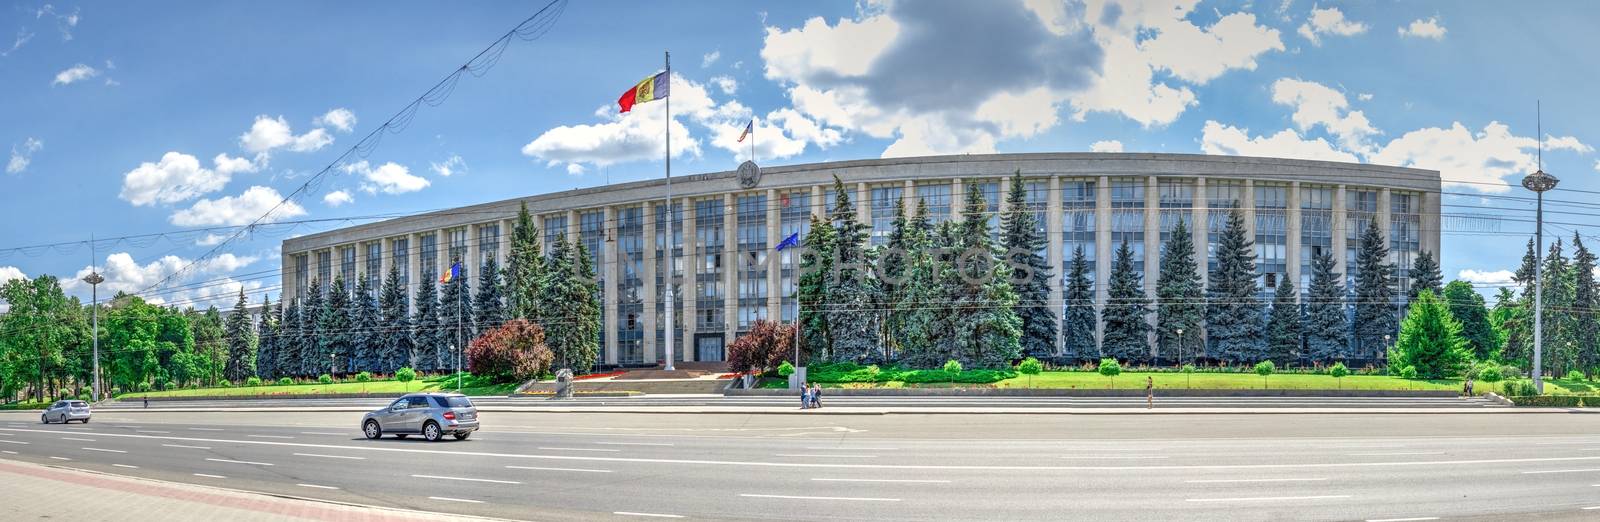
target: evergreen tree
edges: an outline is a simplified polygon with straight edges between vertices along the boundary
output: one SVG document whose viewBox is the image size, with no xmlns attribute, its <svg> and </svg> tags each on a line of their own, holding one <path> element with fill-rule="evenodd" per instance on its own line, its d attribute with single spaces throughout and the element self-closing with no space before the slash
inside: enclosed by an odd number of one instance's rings
<svg viewBox="0 0 1600 522">
<path fill-rule="evenodd" d="M 1246 235 L 1243 214 L 1237 207 L 1229 212 L 1228 222 L 1216 247 L 1217 267 L 1209 276 L 1207 316 L 1207 331 L 1212 349 L 1208 352 L 1215 357 L 1234 363 L 1253 363 L 1265 359 L 1266 351 L 1262 337 L 1264 310 L 1258 298 L 1253 241 Z"/>
<path fill-rule="evenodd" d="M 880 249 L 874 271 L 879 282 L 883 301 L 876 308 L 889 311 L 881 325 L 880 338 L 885 340 L 889 354 L 900 353 L 903 349 L 901 332 L 905 330 L 906 318 L 897 306 L 903 301 L 905 291 L 909 284 L 907 280 L 910 265 L 911 249 L 910 236 L 914 233 L 902 199 L 896 199 L 895 204 L 895 215 L 887 241 Z"/>
<path fill-rule="evenodd" d="M 826 308 L 829 301 L 829 278 L 833 270 L 835 230 L 830 223 L 813 214 L 810 222 L 810 226 L 800 254 L 800 277 L 797 289 L 800 321 L 803 326 L 800 333 L 802 349 L 813 358 L 827 360 L 831 357 L 832 340 L 829 329 Z"/>
<path fill-rule="evenodd" d="M 1402 327 L 1398 341 L 1389 353 L 1389 366 L 1397 368 L 1413 367 L 1418 378 L 1433 379 L 1458 376 L 1472 361 L 1466 340 L 1461 337 L 1461 324 L 1451 316 L 1447 306 L 1430 291 L 1424 291 L 1411 306 Z"/>
<path fill-rule="evenodd" d="M 300 328 L 302 323 L 300 315 L 299 299 L 287 303 L 279 302 L 282 313 L 275 346 L 272 366 L 273 370 L 272 377 L 292 377 L 300 375 L 297 356 L 301 338 Z"/>
<path fill-rule="evenodd" d="M 296 346 L 293 351 L 291 361 L 295 369 L 294 376 L 316 376 L 321 368 L 326 368 L 317 364 L 320 359 L 324 361 L 328 358 L 324 354 L 319 359 L 322 335 L 320 317 L 324 308 L 325 296 L 320 281 L 314 278 L 309 285 L 307 295 L 301 302 L 299 307 Z"/>
<path fill-rule="evenodd" d="M 376 356 L 378 372 L 391 373 L 403 366 L 414 366 L 417 359 L 411 326 L 411 321 L 406 297 L 407 291 L 400 283 L 398 268 L 392 265 L 385 279 L 379 300 L 379 325 L 376 338 Z"/>
<path fill-rule="evenodd" d="M 1050 281 L 1053 276 L 1051 266 L 1043 254 L 1048 244 L 1037 215 L 1027 205 L 1025 185 L 1019 170 L 1014 173 L 1007 199 L 1007 209 L 1002 219 L 1001 246 L 1013 275 L 1011 285 L 1017 295 L 1018 304 L 1014 313 L 1023 321 L 1021 342 L 1024 356 L 1045 357 L 1056 354 L 1057 319 L 1050 305 Z"/>
<path fill-rule="evenodd" d="M 243 288 L 241 286 L 236 303 L 231 314 L 226 320 L 226 339 L 228 347 L 228 357 L 224 377 L 238 384 L 242 384 L 245 379 L 256 374 L 257 338 L 255 334 L 254 322 L 248 310 Z M 263 314 L 268 313 L 264 309 Z"/>
<path fill-rule="evenodd" d="M 1375 355 L 1385 348 L 1384 337 L 1396 334 L 1397 296 L 1394 279 L 1394 265 L 1388 261 L 1389 249 L 1376 220 L 1371 220 L 1367 229 L 1362 236 L 1357 257 L 1357 273 L 1354 291 L 1354 338 L 1357 354 L 1361 356 Z"/>
<path fill-rule="evenodd" d="M 278 338 L 281 313 L 281 303 L 275 306 L 266 295 L 263 295 L 259 320 L 256 327 L 256 333 L 258 340 L 255 375 L 264 380 L 274 378 L 277 371 L 274 365 L 277 359 Z"/>
<path fill-rule="evenodd" d="M 1584 373 L 1586 379 L 1593 379 L 1596 364 L 1600 362 L 1600 333 L 1600 326 L 1596 326 L 1596 281 L 1594 275 L 1596 264 L 1596 257 L 1582 242 L 1579 234 L 1575 231 L 1573 236 L 1574 256 L 1571 270 L 1573 290 L 1571 313 L 1566 315 L 1565 319 L 1569 325 L 1574 353 L 1572 357 L 1577 368 Z"/>
<path fill-rule="evenodd" d="M 542 287 L 547 279 L 545 262 L 540 242 L 539 231 L 523 202 L 512 232 L 511 249 L 508 255 L 505 298 L 509 318 L 523 318 L 547 328 L 540 315 L 543 309 L 538 298 L 544 291 Z"/>
<path fill-rule="evenodd" d="M 1149 328 L 1146 318 L 1148 303 L 1144 295 L 1142 279 L 1134 267 L 1131 248 L 1124 240 L 1117 250 L 1108 282 L 1108 300 L 1103 311 L 1104 333 L 1102 348 L 1105 356 L 1122 361 L 1146 361 L 1151 357 L 1147 339 Z"/>
<path fill-rule="evenodd" d="M 374 372 L 381 371 L 379 361 L 383 336 L 377 299 L 367 277 L 360 277 L 352 299 L 350 321 L 351 325 L 350 348 L 352 356 L 346 359 L 345 372 L 356 372 L 365 371 Z"/>
<path fill-rule="evenodd" d="M 573 246 L 564 235 L 557 239 L 545 264 L 547 279 L 543 285 L 544 292 L 539 298 L 540 302 L 564 303 L 559 309 L 548 311 L 545 315 L 548 325 L 546 332 L 546 344 L 554 355 L 553 368 L 569 368 L 579 372 L 588 371 L 593 364 L 597 353 L 599 308 L 595 303 L 594 279 L 592 264 L 581 244 Z"/>
<path fill-rule="evenodd" d="M 1157 285 L 1157 333 L 1160 352 L 1175 357 L 1192 357 L 1200 354 L 1202 343 L 1201 326 L 1205 316 L 1204 287 L 1194 255 L 1195 251 L 1191 235 L 1183 219 L 1179 219 L 1170 234 L 1171 238 L 1163 248 Z M 1183 331 L 1183 335 L 1178 334 L 1179 329 Z"/>
<path fill-rule="evenodd" d="M 1296 302 L 1297 296 L 1294 282 L 1286 278 L 1280 280 L 1275 292 L 1271 312 L 1265 329 L 1268 358 L 1280 366 L 1286 366 L 1297 359 L 1301 350 L 1303 331 L 1303 319 L 1300 305 Z"/>
<path fill-rule="evenodd" d="M 900 329 L 894 336 L 899 339 L 901 350 L 900 360 L 911 367 L 932 368 L 941 365 L 954 354 L 955 334 L 945 314 L 943 284 L 944 271 L 948 268 L 935 250 L 934 238 L 930 237 L 926 217 L 926 204 L 920 204 L 918 216 L 906 233 L 906 272 L 895 311 L 902 321 Z"/>
<path fill-rule="evenodd" d="M 412 360 L 408 366 L 420 370 L 436 371 L 444 368 L 444 355 L 445 347 L 441 340 L 441 336 L 444 332 L 440 318 L 438 296 L 434 273 L 430 270 L 421 273 L 421 280 L 417 282 L 417 290 L 415 294 L 412 319 L 413 331 L 412 337 L 415 348 Z"/>
<path fill-rule="evenodd" d="M 1524 338 L 1523 333 L 1529 330 L 1531 319 L 1524 301 L 1516 297 L 1512 289 L 1501 287 L 1495 296 L 1496 302 L 1489 314 L 1489 321 L 1495 332 L 1498 341 L 1490 353 L 1499 360 L 1525 368 L 1528 352 L 1519 341 Z"/>
<path fill-rule="evenodd" d="M 1534 238 L 1530 237 L 1527 243 L 1526 250 L 1518 269 L 1513 275 L 1512 280 L 1523 288 L 1523 297 L 1531 299 L 1539 261 L 1539 257 L 1536 251 Z"/>
<path fill-rule="evenodd" d="M 352 358 L 352 301 L 341 275 L 336 275 L 318 319 L 318 349 L 312 362 L 314 369 L 309 375 L 319 375 L 324 372 L 336 373 L 341 361 Z"/>
<path fill-rule="evenodd" d="M 190 321 L 190 327 L 193 337 L 193 349 L 190 353 L 190 361 L 198 365 L 191 368 L 191 382 L 202 382 L 208 385 L 214 385 L 220 379 L 224 377 L 229 351 L 226 329 L 219 310 L 214 306 L 210 306 L 203 312 L 197 313 L 190 309 L 188 314 Z"/>
<path fill-rule="evenodd" d="M 1349 328 L 1347 321 L 1343 275 L 1334 272 L 1336 265 L 1332 256 L 1325 251 L 1313 257 L 1312 278 L 1305 297 L 1306 316 L 1304 332 L 1308 357 L 1317 363 L 1331 363 L 1341 361 L 1347 357 L 1349 345 Z"/>
<path fill-rule="evenodd" d="M 445 347 L 443 355 L 447 367 L 454 368 L 457 355 L 455 350 L 465 350 L 466 345 L 474 336 L 472 328 L 473 309 L 470 288 L 467 284 L 468 278 L 463 267 L 461 275 L 441 284 L 439 313 L 442 330 L 440 337 Z"/>
<path fill-rule="evenodd" d="M 1410 275 L 1410 287 L 1407 301 L 1414 300 L 1421 291 L 1433 291 L 1437 297 L 1442 292 L 1443 279 L 1439 265 L 1433 254 L 1427 251 L 1421 251 L 1414 260 Z"/>
<path fill-rule="evenodd" d="M 575 367 L 586 371 L 594 366 L 599 359 L 601 351 L 599 344 L 602 328 L 602 305 L 599 299 L 601 293 L 596 272 L 594 259 L 582 243 L 576 243 L 572 262 L 575 286 L 572 287 L 572 294 L 563 302 L 574 303 L 569 307 L 574 321 L 574 333 L 577 343 L 570 357 Z"/>
<path fill-rule="evenodd" d="M 1543 267 L 1543 307 L 1546 312 L 1543 322 L 1543 360 L 1544 370 L 1559 377 L 1575 364 L 1575 339 L 1570 319 L 1574 304 L 1574 276 L 1570 260 L 1565 256 L 1562 241 L 1558 238 L 1548 249 Z"/>
<path fill-rule="evenodd" d="M 484 264 L 479 274 L 477 294 L 474 298 L 475 324 L 477 332 L 485 332 L 498 326 L 506 321 L 506 311 L 503 300 L 503 291 L 500 270 L 495 259 L 491 256 Z"/>
<path fill-rule="evenodd" d="M 1064 354 L 1081 359 L 1088 358 L 1098 358 L 1101 354 L 1096 341 L 1095 334 L 1097 318 L 1094 300 L 1093 280 L 1090 276 L 1091 265 L 1087 261 L 1083 247 L 1079 245 L 1075 250 L 1069 265 L 1065 293 L 1065 312 L 1063 329 L 1064 345 Z"/>
<path fill-rule="evenodd" d="M 836 203 L 831 216 L 835 230 L 832 272 L 829 277 L 826 302 L 824 307 L 832 340 L 831 355 L 833 360 L 864 363 L 881 359 L 878 340 L 880 314 L 875 310 L 879 291 L 876 280 L 870 277 L 871 260 L 865 249 L 868 237 L 868 227 L 862 224 L 842 182 L 835 176 Z"/>
<path fill-rule="evenodd" d="M 1468 343 L 1469 348 L 1476 360 L 1489 360 L 1495 358 L 1499 348 L 1497 335 L 1490 321 L 1488 309 L 1482 296 L 1467 281 L 1455 280 L 1444 286 L 1444 298 L 1452 315 L 1462 324 L 1462 336 Z"/>
</svg>

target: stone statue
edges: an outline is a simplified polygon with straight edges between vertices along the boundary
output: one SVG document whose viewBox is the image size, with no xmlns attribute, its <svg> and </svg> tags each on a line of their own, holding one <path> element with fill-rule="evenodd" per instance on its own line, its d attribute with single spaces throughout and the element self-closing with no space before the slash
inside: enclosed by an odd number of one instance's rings
<svg viewBox="0 0 1600 522">
<path fill-rule="evenodd" d="M 568 399 L 572 397 L 572 391 L 573 374 L 571 370 L 566 368 L 562 368 L 556 372 L 556 389 L 554 398 L 561 399 Z"/>
</svg>

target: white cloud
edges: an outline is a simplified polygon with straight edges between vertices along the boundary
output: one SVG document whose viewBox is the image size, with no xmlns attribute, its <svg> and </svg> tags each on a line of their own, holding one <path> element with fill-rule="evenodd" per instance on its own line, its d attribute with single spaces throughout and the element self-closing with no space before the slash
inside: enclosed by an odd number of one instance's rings
<svg viewBox="0 0 1600 522">
<path fill-rule="evenodd" d="M 1457 121 L 1449 128 L 1425 128 L 1408 132 L 1385 145 L 1367 159 L 1372 163 L 1440 170 L 1445 186 L 1461 186 L 1485 192 L 1504 192 L 1512 188 L 1504 183 L 1506 178 L 1531 173 L 1537 168 L 1536 155 L 1539 141 L 1533 137 L 1515 136 L 1504 123 L 1492 121 L 1480 131 L 1474 133 Z M 1547 150 L 1567 150 L 1580 153 L 1592 151 L 1590 147 L 1571 137 L 1551 137 L 1547 143 Z"/>
<path fill-rule="evenodd" d="M 281 116 L 274 118 L 258 114 L 250 129 L 239 137 L 240 146 L 246 150 L 255 153 L 266 152 L 282 147 L 295 152 L 315 151 L 333 142 L 334 138 L 323 128 L 316 128 L 301 135 L 295 136 L 286 120 Z"/>
<path fill-rule="evenodd" d="M 549 129 L 522 147 L 521 151 L 524 155 L 555 163 L 588 163 L 601 166 L 633 161 L 647 161 L 661 159 L 665 150 L 663 129 L 667 126 L 664 103 L 637 104 L 629 113 L 617 114 L 614 106 L 601 107 L 595 114 L 610 121 L 593 124 L 565 125 Z M 684 116 L 701 121 L 716 115 L 716 108 L 704 87 L 674 74 L 671 80 L 671 93 L 674 116 L 670 126 L 673 157 L 688 155 L 698 157 L 701 153 L 700 141 L 694 137 L 679 118 Z"/>
<path fill-rule="evenodd" d="M 1507 270 L 1483 271 L 1472 269 L 1466 269 L 1459 271 L 1457 278 L 1477 285 L 1500 286 L 1515 286 L 1514 277 L 1514 272 Z"/>
<path fill-rule="evenodd" d="M 752 121 L 741 114 L 737 119 L 728 121 L 727 124 L 709 127 L 711 131 L 710 144 L 734 154 L 736 161 L 750 160 L 752 142 L 755 147 L 756 160 L 763 161 L 789 158 L 801 154 L 809 144 L 823 149 L 827 149 L 843 141 L 842 133 L 837 129 L 824 127 L 796 110 L 785 108 L 770 112 L 765 117 L 753 118 L 753 135 L 741 143 L 738 139 L 745 129 L 745 123 Z"/>
<path fill-rule="evenodd" d="M 4 170 L 9 174 L 17 174 L 23 172 L 31 162 L 33 154 L 42 148 L 44 144 L 42 141 L 32 137 L 27 137 L 21 145 L 14 144 L 11 149 L 11 154 Z"/>
<path fill-rule="evenodd" d="M 247 225 L 262 217 L 261 222 L 268 223 L 305 215 L 307 211 L 294 201 L 285 201 L 277 191 L 269 187 L 261 186 L 252 186 L 238 196 L 227 196 L 215 199 L 203 199 L 198 201 L 188 209 L 179 210 L 169 216 L 169 222 L 174 225 L 188 227 L 211 226 L 234 226 Z M 262 219 L 270 210 L 271 214 Z"/>
<path fill-rule="evenodd" d="M 1431 17 L 1425 20 L 1419 19 L 1410 22 L 1407 26 L 1402 26 L 1397 29 L 1399 36 L 1431 39 L 1436 40 L 1441 40 L 1445 37 L 1447 30 L 1443 25 L 1439 23 L 1437 17 Z"/>
<path fill-rule="evenodd" d="M 127 251 L 108 255 L 97 271 L 106 280 L 99 284 L 99 294 L 104 300 L 119 292 L 135 293 L 153 290 L 141 296 L 148 302 L 157 304 L 172 303 L 187 307 L 205 308 L 214 304 L 220 307 L 232 306 L 241 288 L 248 292 L 262 287 L 262 281 L 238 281 L 226 275 L 259 261 L 258 256 L 239 256 L 232 253 L 223 253 L 199 262 L 169 254 L 141 266 Z M 63 289 L 73 295 L 88 298 L 91 286 L 81 280 L 93 271 L 86 265 L 71 278 L 63 278 L 61 282 Z M 160 288 L 150 288 L 168 277 L 172 277 Z M 187 284 L 206 280 L 204 285 Z"/>
<path fill-rule="evenodd" d="M 701 68 L 708 68 L 721 58 L 720 50 L 715 50 L 702 56 Z"/>
<path fill-rule="evenodd" d="M 1358 96 L 1358 100 L 1363 101 L 1371 101 L 1374 97 L 1374 95 L 1370 93 L 1359 93 Z"/>
<path fill-rule="evenodd" d="M 357 123 L 357 116 L 351 111 L 344 108 L 336 108 L 330 110 L 323 115 L 314 119 L 313 123 L 314 125 L 331 127 L 346 133 L 351 132 Z"/>
<path fill-rule="evenodd" d="M 430 162 L 430 167 L 433 173 L 439 176 L 446 177 L 452 176 L 453 174 L 464 173 L 468 170 L 463 158 L 455 154 L 453 154 L 443 162 Z"/>
<path fill-rule="evenodd" d="M 364 179 L 360 188 L 371 195 L 380 192 L 387 194 L 400 194 L 418 191 L 430 186 L 431 182 L 425 178 L 411 174 L 408 168 L 393 162 L 387 162 L 375 168 L 371 167 L 367 161 L 363 160 L 357 163 L 345 165 L 342 169 L 347 173 L 361 175 Z"/>
<path fill-rule="evenodd" d="M 1093 152 L 1124 152 L 1124 145 L 1118 140 L 1104 140 L 1102 141 L 1096 141 L 1090 145 L 1090 150 Z"/>
<path fill-rule="evenodd" d="M 1332 144 L 1321 138 L 1306 140 L 1291 129 L 1284 129 L 1271 136 L 1250 136 L 1248 129 L 1235 127 L 1208 120 L 1203 128 L 1201 148 L 1205 154 L 1265 157 L 1351 162 L 1356 162 L 1360 159 L 1353 154 L 1338 149 Z"/>
<path fill-rule="evenodd" d="M 176 203 L 220 190 L 229 182 L 234 172 L 256 172 L 266 160 L 265 156 L 259 154 L 254 162 L 240 158 L 231 158 L 224 154 L 219 154 L 212 160 L 216 168 L 210 169 L 204 168 L 194 156 L 174 151 L 166 152 L 158 163 L 146 162 L 125 174 L 122 189 L 118 197 L 136 206 Z"/>
<path fill-rule="evenodd" d="M 353 197 L 347 190 L 339 190 L 325 194 L 323 198 L 323 202 L 330 207 L 338 207 L 355 201 Z"/>
<path fill-rule="evenodd" d="M 28 276 L 22 272 L 19 268 L 12 266 L 0 266 L 0 284 L 11 280 L 20 279 L 28 279 Z"/>
<path fill-rule="evenodd" d="M 581 175 L 586 172 L 586 168 L 582 164 L 576 163 L 568 163 L 565 167 L 567 174 L 575 176 Z"/>
<path fill-rule="evenodd" d="M 1368 142 L 1372 136 L 1381 134 L 1368 120 L 1362 111 L 1349 109 L 1349 103 L 1344 94 L 1326 86 L 1313 82 L 1296 79 L 1283 78 L 1274 82 L 1271 88 L 1273 102 L 1295 108 L 1291 118 L 1302 133 L 1320 125 L 1331 135 L 1336 138 L 1344 149 L 1354 151 L 1366 151 L 1370 146 Z"/>
<path fill-rule="evenodd" d="M 56 74 L 52 82 L 52 86 L 61 85 L 68 85 L 83 80 L 95 77 L 99 75 L 99 71 L 92 67 L 85 64 L 80 63 L 61 71 Z"/>
<path fill-rule="evenodd" d="M 18 32 L 10 48 L 0 53 L 0 57 L 5 57 L 18 50 L 31 40 L 36 33 L 27 32 L 25 28 L 19 28 Z"/>
<path fill-rule="evenodd" d="M 1337 7 L 1330 7 L 1326 8 L 1314 7 L 1307 21 L 1299 27 L 1298 33 L 1315 45 L 1321 46 L 1320 35 L 1352 36 L 1363 33 L 1369 28 L 1366 24 L 1347 20 L 1342 12 Z"/>
<path fill-rule="evenodd" d="M 731 95 L 735 94 L 739 86 L 737 80 L 727 75 L 720 75 L 715 77 L 711 78 L 711 82 L 718 86 L 722 93 L 727 95 Z"/>
</svg>

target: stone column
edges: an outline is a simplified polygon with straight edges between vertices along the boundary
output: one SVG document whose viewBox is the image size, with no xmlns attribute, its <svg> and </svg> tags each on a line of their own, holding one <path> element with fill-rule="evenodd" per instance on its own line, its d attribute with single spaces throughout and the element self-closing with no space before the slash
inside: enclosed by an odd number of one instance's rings
<svg viewBox="0 0 1600 522">
<path fill-rule="evenodd" d="M 282 285 L 279 294 L 280 305 L 291 302 L 298 297 L 297 288 L 298 284 L 294 261 L 297 254 L 291 253 L 287 253 L 280 256 L 280 261 L 281 267 L 280 278 Z"/>
<path fill-rule="evenodd" d="M 1144 197 L 1144 229 L 1143 236 L 1144 254 L 1143 263 L 1144 273 L 1143 282 L 1146 296 L 1154 304 L 1157 294 L 1157 283 L 1160 271 L 1161 233 L 1160 198 L 1159 179 L 1155 176 L 1147 176 Z M 1147 344 L 1151 349 L 1151 357 L 1160 357 L 1160 348 L 1156 329 L 1158 320 L 1154 312 L 1146 313 L 1146 321 L 1151 327 L 1147 335 Z"/>
<path fill-rule="evenodd" d="M 1103 311 L 1108 299 L 1108 279 L 1111 268 L 1112 245 L 1111 232 L 1112 221 L 1111 211 L 1110 181 L 1108 176 L 1100 176 L 1096 183 L 1096 222 L 1095 299 L 1096 310 Z M 1096 321 L 1097 347 L 1103 339 L 1104 331 L 1102 321 Z"/>
<path fill-rule="evenodd" d="M 643 255 L 643 265 L 640 272 L 643 285 L 641 327 L 643 331 L 643 362 L 647 364 L 657 364 L 657 333 L 658 328 L 656 312 L 658 303 L 658 297 L 656 283 L 656 249 L 660 246 L 657 242 L 655 208 L 653 201 L 645 201 L 642 206 L 643 216 L 642 235 L 644 240 Z M 670 250 L 665 250 L 668 254 L 670 260 Z"/>
<path fill-rule="evenodd" d="M 1376 218 L 1380 232 L 1384 239 L 1385 246 L 1392 248 L 1391 242 L 1392 238 L 1392 193 L 1390 188 L 1381 188 L 1378 196 L 1377 213 Z M 1409 267 L 1396 267 L 1397 271 Z"/>
<path fill-rule="evenodd" d="M 508 265 L 509 253 L 511 249 L 515 220 L 505 219 L 500 221 L 499 236 L 499 247 L 496 252 L 497 257 L 496 261 L 503 271 Z"/>
<path fill-rule="evenodd" d="M 870 241 L 870 235 L 873 229 L 872 225 L 871 212 L 870 190 L 865 182 L 858 182 L 856 192 L 856 202 L 857 217 L 860 222 L 866 225 Z"/>
<path fill-rule="evenodd" d="M 908 220 L 915 216 L 917 207 L 916 190 L 915 182 L 909 179 L 904 181 L 902 200 Z"/>
<path fill-rule="evenodd" d="M 410 305 L 411 313 L 415 313 L 416 307 L 415 297 L 420 287 L 422 277 L 421 270 L 421 250 L 420 239 L 423 234 L 415 233 L 409 233 L 407 243 L 407 286 L 405 290 L 407 294 L 407 301 Z"/>
<path fill-rule="evenodd" d="M 950 213 L 949 219 L 956 219 L 960 214 L 964 208 L 966 187 L 961 178 L 953 178 L 951 182 L 952 183 Z"/>
<path fill-rule="evenodd" d="M 999 187 L 996 195 L 999 200 L 997 208 L 1003 214 L 1009 210 L 1009 205 L 1008 200 L 1010 187 L 1012 181 L 1011 176 L 1001 176 Z"/>
<path fill-rule="evenodd" d="M 1062 281 L 1065 275 L 1063 244 L 1064 224 L 1060 176 L 1050 176 L 1049 180 L 1046 217 L 1048 247 L 1046 255 L 1049 265 L 1053 268 L 1049 283 L 1050 295 L 1048 301 L 1056 317 L 1057 327 L 1053 353 L 1061 354 L 1065 313 Z"/>
<path fill-rule="evenodd" d="M 484 224 L 468 225 L 466 230 L 468 246 L 467 274 L 469 278 L 468 285 L 475 292 L 480 291 L 479 283 L 479 273 L 483 267 L 482 252 L 482 240 Z"/>
<path fill-rule="evenodd" d="M 739 292 L 740 269 L 744 264 L 738 249 L 737 226 L 737 210 L 735 194 L 725 193 L 723 197 L 723 230 L 723 271 L 724 291 L 723 295 L 724 313 L 724 346 L 731 344 L 738 332 Z"/>
<path fill-rule="evenodd" d="M 566 217 L 567 239 L 569 243 L 576 243 L 580 238 L 579 213 L 575 210 L 567 210 Z"/>
<path fill-rule="evenodd" d="M 619 360 L 618 353 L 618 318 L 620 297 L 618 291 L 621 258 L 618 254 L 617 241 L 618 236 L 617 217 L 618 212 L 613 206 L 603 207 L 602 242 L 604 252 L 598 253 L 601 260 L 601 274 L 603 274 L 603 327 L 604 335 L 603 360 L 608 364 L 617 364 Z"/>
<path fill-rule="evenodd" d="M 1192 241 L 1194 245 L 1197 268 L 1202 286 L 1207 284 L 1209 268 L 1208 263 L 1208 244 L 1209 238 L 1208 205 L 1209 201 L 1207 195 L 1206 178 L 1198 176 L 1195 180 L 1195 189 L 1193 194 L 1192 215 L 1190 226 Z"/>
<path fill-rule="evenodd" d="M 1332 215 L 1332 224 L 1331 253 L 1335 261 L 1335 270 L 1343 279 L 1348 280 L 1347 252 L 1347 244 L 1348 224 L 1346 196 L 1346 186 L 1341 184 L 1336 186 L 1333 192 Z"/>
<path fill-rule="evenodd" d="M 379 287 L 372 289 L 375 295 L 381 295 L 381 287 L 382 283 L 387 281 L 388 275 L 393 265 L 392 259 L 393 251 L 393 244 L 391 238 L 379 238 L 380 251 L 380 270 L 379 279 L 380 283 Z"/>
<path fill-rule="evenodd" d="M 1302 244 L 1302 210 L 1301 183 L 1297 181 L 1291 183 L 1288 189 L 1286 220 L 1286 278 L 1296 286 L 1296 291 L 1297 302 L 1307 289 L 1301 284 Z"/>
<path fill-rule="evenodd" d="M 435 265 L 436 269 L 434 276 L 436 283 L 438 277 L 447 271 L 451 263 L 449 256 L 450 245 L 449 236 L 449 229 L 439 229 L 434 232 L 435 236 L 435 257 L 436 261 Z"/>
<path fill-rule="evenodd" d="M 1244 213 L 1244 221 L 1247 240 L 1248 239 L 1254 242 L 1256 234 L 1256 201 L 1254 195 L 1254 185 L 1253 180 L 1247 178 L 1244 182 L 1243 193 L 1239 204 Z"/>
<path fill-rule="evenodd" d="M 684 210 L 682 228 L 684 266 L 679 291 L 674 294 L 674 301 L 682 303 L 682 313 L 678 320 L 682 326 L 682 335 L 675 340 L 675 351 L 680 354 L 683 361 L 690 362 L 695 361 L 694 338 L 698 330 L 697 303 L 699 292 L 698 272 L 701 264 L 697 245 L 698 241 L 696 211 L 692 198 L 684 197 L 681 204 Z"/>
<path fill-rule="evenodd" d="M 778 243 L 784 239 L 781 235 L 781 202 L 777 190 L 769 188 L 766 192 L 766 203 L 767 241 L 764 253 L 765 259 L 766 279 L 767 319 L 775 322 L 781 320 L 781 275 L 782 267 L 781 256 L 775 249 Z"/>
<path fill-rule="evenodd" d="M 1422 192 L 1420 196 L 1420 239 L 1420 245 L 1422 249 L 1432 254 L 1438 260 L 1440 253 L 1440 238 L 1442 233 L 1441 212 L 1441 196 L 1438 190 Z"/>
<path fill-rule="evenodd" d="M 811 188 L 811 203 L 810 208 L 812 215 L 821 218 L 827 216 L 828 202 L 823 202 L 824 192 L 822 185 L 813 185 Z"/>
</svg>

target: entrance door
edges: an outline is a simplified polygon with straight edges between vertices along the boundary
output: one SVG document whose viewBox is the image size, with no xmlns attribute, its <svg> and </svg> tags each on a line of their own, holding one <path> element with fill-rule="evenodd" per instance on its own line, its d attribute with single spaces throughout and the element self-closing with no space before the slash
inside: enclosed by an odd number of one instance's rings
<svg viewBox="0 0 1600 522">
<path fill-rule="evenodd" d="M 723 336 L 719 334 L 708 334 L 696 336 L 696 361 L 722 361 L 725 359 L 723 342 Z"/>
</svg>

